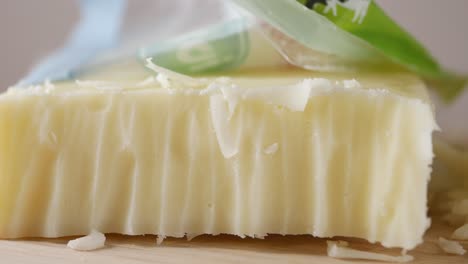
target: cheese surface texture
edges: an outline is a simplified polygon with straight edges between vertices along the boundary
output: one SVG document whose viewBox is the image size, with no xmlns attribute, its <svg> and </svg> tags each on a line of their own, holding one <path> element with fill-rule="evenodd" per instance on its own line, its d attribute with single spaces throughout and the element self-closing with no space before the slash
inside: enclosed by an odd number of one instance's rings
<svg viewBox="0 0 468 264">
<path fill-rule="evenodd" d="M 228 78 L 207 78 L 195 83 L 160 74 L 145 80 L 137 78 L 121 81 L 119 74 L 100 76 L 100 81 L 80 81 L 11 89 L 0 97 L 0 238 L 37 237 L 53 237 L 89 234 L 93 229 L 103 233 L 142 234 L 158 234 L 163 238 L 226 233 L 242 236 L 263 237 L 269 234 L 309 234 L 319 237 L 345 236 L 362 238 L 389 247 L 413 248 L 422 241 L 423 234 L 428 227 L 426 199 L 432 153 L 431 134 L 435 126 L 432 110 L 423 85 L 414 77 L 402 75 L 335 76 L 296 71 L 234 74 Z"/>
</svg>

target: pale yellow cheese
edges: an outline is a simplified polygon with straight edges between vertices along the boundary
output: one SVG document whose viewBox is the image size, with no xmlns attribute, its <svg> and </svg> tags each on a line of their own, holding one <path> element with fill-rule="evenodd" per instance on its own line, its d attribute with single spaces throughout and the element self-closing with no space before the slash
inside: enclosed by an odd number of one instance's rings
<svg viewBox="0 0 468 264">
<path fill-rule="evenodd" d="M 420 243 L 429 223 L 426 213 L 426 197 L 432 157 L 431 133 L 435 127 L 433 115 L 424 87 L 418 79 L 403 75 L 336 76 L 294 71 L 290 72 L 237 73 L 222 79 L 208 77 L 195 84 L 163 75 L 148 78 L 148 74 L 136 74 L 129 77 L 102 75 L 95 79 L 26 88 L 13 88 L 0 97 L 0 238 L 85 235 L 94 230 L 104 233 L 143 234 L 158 234 L 162 238 L 226 233 L 242 236 L 262 237 L 267 234 L 309 234 L 320 237 L 345 236 L 362 238 L 391 247 L 410 249 Z"/>
</svg>

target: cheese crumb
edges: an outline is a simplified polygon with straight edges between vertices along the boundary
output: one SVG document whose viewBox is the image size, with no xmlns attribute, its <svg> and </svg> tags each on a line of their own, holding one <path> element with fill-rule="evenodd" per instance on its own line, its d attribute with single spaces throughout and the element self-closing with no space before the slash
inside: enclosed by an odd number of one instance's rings
<svg viewBox="0 0 468 264">
<path fill-rule="evenodd" d="M 186 235 L 187 241 L 190 241 L 199 236 L 203 234 L 195 233 L 187 233 Z"/>
<path fill-rule="evenodd" d="M 353 79 L 349 80 L 345 80 L 343 81 L 343 85 L 345 89 L 360 88 L 361 86 L 361 85 L 357 80 Z"/>
<path fill-rule="evenodd" d="M 277 143 L 273 143 L 275 144 L 272 144 L 265 148 L 264 151 L 265 154 L 271 155 L 277 152 L 278 148 L 279 148 L 279 144 Z"/>
<path fill-rule="evenodd" d="M 262 234 L 254 234 L 253 237 L 257 239 L 264 239 L 269 235 L 266 233 Z"/>
<path fill-rule="evenodd" d="M 156 243 L 158 244 L 156 245 L 161 245 L 166 237 L 167 236 L 162 235 L 158 235 L 157 238 Z"/>
<path fill-rule="evenodd" d="M 104 247 L 106 238 L 105 235 L 97 231 L 93 230 L 92 230 L 90 234 L 86 236 L 76 239 L 69 241 L 67 245 L 69 248 L 80 251 L 89 251 L 98 249 Z"/>
<path fill-rule="evenodd" d="M 49 80 L 51 79 L 46 79 L 44 82 L 45 91 L 46 93 L 50 93 L 55 87 L 54 83 L 53 85 L 52 82 Z"/>
<path fill-rule="evenodd" d="M 159 74 L 162 74 L 173 80 L 175 80 L 183 82 L 194 85 L 201 84 L 206 84 L 205 80 L 200 79 L 196 79 L 189 76 L 178 73 L 170 70 L 166 68 L 161 67 L 157 65 L 152 62 L 152 58 L 147 58 L 146 60 L 146 64 L 145 66 L 150 69 Z"/>
<path fill-rule="evenodd" d="M 392 262 L 399 262 L 399 263 L 412 261 L 414 259 L 411 255 L 393 256 L 377 253 L 369 252 L 347 248 L 348 244 L 343 241 L 327 241 L 327 256 L 335 258 L 351 259 L 372 260 Z"/>
<path fill-rule="evenodd" d="M 165 75 L 161 73 L 158 73 L 157 78 L 156 76 L 156 80 L 160 83 L 161 87 L 162 87 L 166 89 L 168 89 L 170 86 L 169 78 Z"/>
<path fill-rule="evenodd" d="M 448 240 L 442 237 L 439 237 L 438 244 L 442 249 L 444 252 L 452 254 L 463 255 L 466 253 L 466 250 L 464 249 L 463 248 L 459 242 L 453 241 Z"/>
<path fill-rule="evenodd" d="M 315 86 L 316 79 L 305 79 L 298 83 L 286 87 L 282 86 L 270 87 L 265 87 L 254 89 L 247 89 L 242 95 L 242 99 L 247 99 L 258 100 L 266 102 L 270 104 L 283 106 L 293 111 L 304 111 L 307 105 L 311 91 L 312 87 Z"/>
<path fill-rule="evenodd" d="M 461 240 L 468 240 L 468 223 L 465 224 L 454 231 L 451 237 L 451 238 Z"/>
<path fill-rule="evenodd" d="M 238 147 L 230 126 L 229 113 L 228 105 L 225 102 L 222 95 L 211 95 L 210 98 L 210 110 L 212 125 L 213 129 L 214 129 L 218 144 L 220 148 L 221 152 L 225 158 L 230 158 L 234 156 L 239 152 Z"/>
</svg>

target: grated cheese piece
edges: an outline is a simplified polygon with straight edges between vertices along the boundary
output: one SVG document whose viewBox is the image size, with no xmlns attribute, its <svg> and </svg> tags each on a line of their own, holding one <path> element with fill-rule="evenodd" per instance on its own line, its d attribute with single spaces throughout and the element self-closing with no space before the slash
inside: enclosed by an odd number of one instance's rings
<svg viewBox="0 0 468 264">
<path fill-rule="evenodd" d="M 392 262 L 399 262 L 399 263 L 412 261 L 414 259 L 413 256 L 408 255 L 394 256 L 371 252 L 369 252 L 348 248 L 348 243 L 343 241 L 327 241 L 327 255 L 334 258 L 353 259 L 359 259 L 372 260 Z"/>
<path fill-rule="evenodd" d="M 357 88 L 361 88 L 361 84 L 356 80 L 355 79 L 352 79 L 348 80 L 344 80 L 343 83 L 344 88 L 347 89 Z"/>
<path fill-rule="evenodd" d="M 170 84 L 168 76 L 165 75 L 161 73 L 158 73 L 157 77 L 156 78 L 156 79 L 160 84 L 162 88 L 169 89 L 171 85 Z"/>
<path fill-rule="evenodd" d="M 238 153 L 238 148 L 233 135 L 232 130 L 229 124 L 230 116 L 228 106 L 225 102 L 222 95 L 214 95 L 210 97 L 210 109 L 212 125 L 214 129 L 219 146 L 222 153 L 225 158 L 230 158 L 234 156 Z"/>
<path fill-rule="evenodd" d="M 80 251 L 89 251 L 98 249 L 104 247 L 106 238 L 105 235 L 97 231 L 93 230 L 92 230 L 90 234 L 86 236 L 69 241 L 67 245 L 69 248 Z"/>
<path fill-rule="evenodd" d="M 235 111 L 236 107 L 239 102 L 239 100 L 244 92 L 243 89 L 239 88 L 237 85 L 231 84 L 233 85 L 228 85 L 224 84 L 224 86 L 220 86 L 219 90 L 220 89 L 222 93 L 225 100 L 227 101 L 229 110 L 229 114 L 228 119 L 231 119 Z"/>
<path fill-rule="evenodd" d="M 221 89 L 219 84 L 215 82 L 209 84 L 206 88 L 199 91 L 199 95 L 203 96 L 204 95 L 211 95 L 217 91 Z"/>
<path fill-rule="evenodd" d="M 190 241 L 199 236 L 203 234 L 195 233 L 187 233 L 186 236 L 187 241 Z"/>
<path fill-rule="evenodd" d="M 452 254 L 460 255 L 464 255 L 466 252 L 465 248 L 464 250 L 463 248 L 459 242 L 453 241 L 448 240 L 442 237 L 439 237 L 438 244 L 444 252 Z"/>
<path fill-rule="evenodd" d="M 176 80 L 190 84 L 194 85 L 199 84 L 203 84 L 207 83 L 204 80 L 192 78 L 192 77 L 175 72 L 170 70 L 166 68 L 161 67 L 157 65 L 152 62 L 152 58 L 147 58 L 146 60 L 146 64 L 145 66 L 150 69 L 159 74 L 162 74 L 166 76 L 171 79 Z"/>
<path fill-rule="evenodd" d="M 262 240 L 266 238 L 268 235 L 267 233 L 263 234 L 254 234 L 253 237 L 257 239 L 262 239 Z"/>
<path fill-rule="evenodd" d="M 162 235 L 158 235 L 157 238 L 156 243 L 158 244 L 156 245 L 161 245 L 163 242 L 165 238 L 166 240 L 166 236 Z"/>
<path fill-rule="evenodd" d="M 315 83 L 315 79 L 304 79 L 304 80 L 296 84 L 285 87 L 278 86 L 276 87 L 268 87 L 264 88 L 250 89 L 244 92 L 243 97 L 245 99 L 254 99 L 261 100 L 267 102 L 271 104 L 284 106 L 292 111 L 304 111 L 307 104 L 309 100 L 310 92 Z"/>
<path fill-rule="evenodd" d="M 451 238 L 461 240 L 468 240 L 468 223 L 465 224 L 454 231 L 451 237 Z"/>
<path fill-rule="evenodd" d="M 50 93 L 55 87 L 55 85 L 49 80 L 51 79 L 46 79 L 44 82 L 43 86 L 46 88 L 45 91 L 46 93 Z"/>
<path fill-rule="evenodd" d="M 272 144 L 265 148 L 264 151 L 265 154 L 271 155 L 277 152 L 278 148 L 279 148 L 279 144 L 277 143 L 273 143 L 275 144 Z"/>
</svg>

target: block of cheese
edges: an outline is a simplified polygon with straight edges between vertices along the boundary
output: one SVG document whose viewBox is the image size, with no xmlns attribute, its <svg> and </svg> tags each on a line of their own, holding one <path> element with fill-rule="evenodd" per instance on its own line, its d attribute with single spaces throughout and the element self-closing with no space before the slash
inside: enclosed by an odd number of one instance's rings
<svg viewBox="0 0 468 264">
<path fill-rule="evenodd" d="M 89 234 L 93 230 L 105 233 L 119 233 L 131 235 L 156 234 L 163 238 L 226 233 L 240 236 L 263 237 L 269 234 L 309 234 L 319 237 L 341 236 L 362 238 L 389 247 L 413 248 L 422 241 L 422 237 L 428 226 L 426 199 L 432 156 L 431 134 L 435 126 L 433 113 L 424 86 L 417 78 L 403 74 L 359 75 L 333 75 L 294 70 L 232 74 L 226 78 L 191 78 L 156 69 L 161 72 L 144 80 L 136 77 L 123 80 L 121 74 L 101 75 L 99 80 L 85 80 L 10 89 L 0 97 L 0 238 L 41 237 L 54 237 Z"/>
</svg>

